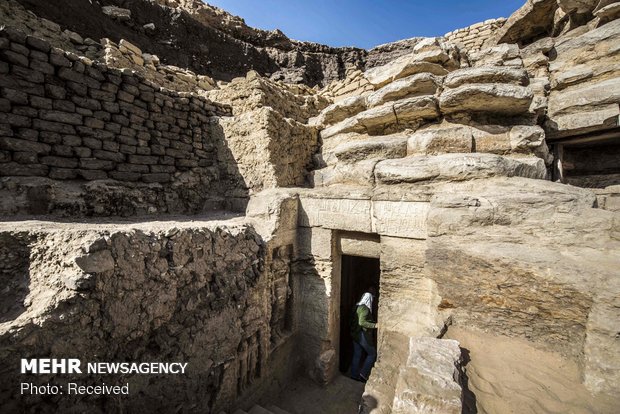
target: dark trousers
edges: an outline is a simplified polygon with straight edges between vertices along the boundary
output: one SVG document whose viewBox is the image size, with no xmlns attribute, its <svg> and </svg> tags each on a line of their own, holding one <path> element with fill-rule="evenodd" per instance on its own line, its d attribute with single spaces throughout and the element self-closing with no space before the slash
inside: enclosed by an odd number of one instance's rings
<svg viewBox="0 0 620 414">
<path fill-rule="evenodd" d="M 371 370 L 376 360 L 377 354 L 376 350 L 367 340 L 364 332 L 360 332 L 359 341 L 353 340 L 353 344 L 354 348 L 351 372 L 351 378 L 357 378 L 361 375 L 366 378 L 368 378 Z M 363 364 L 361 372 L 359 368 L 361 361 L 363 352 L 367 353 Z"/>
</svg>

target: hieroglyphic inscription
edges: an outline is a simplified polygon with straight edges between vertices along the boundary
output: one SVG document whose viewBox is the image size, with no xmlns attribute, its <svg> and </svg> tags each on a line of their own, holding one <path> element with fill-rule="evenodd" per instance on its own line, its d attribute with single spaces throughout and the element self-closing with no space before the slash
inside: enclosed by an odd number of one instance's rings
<svg viewBox="0 0 620 414">
<path fill-rule="evenodd" d="M 301 198 L 301 204 L 302 210 L 300 213 L 300 219 L 299 224 L 302 226 L 311 227 L 318 226 L 326 228 L 365 232 L 371 232 L 371 200 L 342 199 L 331 199 Z"/>
<path fill-rule="evenodd" d="M 374 226 L 373 231 L 379 234 L 391 236 L 404 237 L 408 238 L 423 239 L 427 238 L 426 220 L 429 208 L 429 203 L 423 202 L 403 202 L 381 201 L 375 201 L 373 204 Z"/>
</svg>

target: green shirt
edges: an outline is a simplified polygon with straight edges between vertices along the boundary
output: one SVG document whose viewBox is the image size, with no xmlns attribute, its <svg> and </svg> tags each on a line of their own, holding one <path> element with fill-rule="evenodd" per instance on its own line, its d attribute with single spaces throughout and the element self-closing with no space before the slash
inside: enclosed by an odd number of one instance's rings
<svg viewBox="0 0 620 414">
<path fill-rule="evenodd" d="M 357 317 L 355 323 L 353 325 L 351 333 L 354 340 L 359 342 L 359 337 L 360 333 L 365 331 L 369 329 L 376 329 L 376 323 L 372 322 L 369 317 L 370 315 L 370 310 L 364 305 L 359 305 L 356 309 L 356 313 Z"/>
</svg>

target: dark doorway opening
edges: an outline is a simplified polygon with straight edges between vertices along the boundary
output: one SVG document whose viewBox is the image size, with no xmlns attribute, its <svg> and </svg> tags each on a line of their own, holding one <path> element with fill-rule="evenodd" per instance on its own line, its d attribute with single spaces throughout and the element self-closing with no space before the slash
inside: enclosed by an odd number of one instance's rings
<svg viewBox="0 0 620 414">
<path fill-rule="evenodd" d="M 341 262 L 341 287 L 340 310 L 340 349 L 339 368 L 342 373 L 348 373 L 350 367 L 353 354 L 353 345 L 350 330 L 351 315 L 357 302 L 360 300 L 363 293 L 367 291 L 369 287 L 374 286 L 377 291 L 379 290 L 380 266 L 380 262 L 378 258 L 371 258 L 355 256 L 343 255 Z M 378 303 L 378 297 L 373 302 L 372 318 L 377 321 Z M 373 337 L 373 345 L 377 348 L 376 333 Z"/>
<path fill-rule="evenodd" d="M 620 128 L 609 131 L 552 139 L 548 143 L 554 155 L 554 164 L 552 180 L 587 188 L 602 188 L 620 184 Z"/>
</svg>

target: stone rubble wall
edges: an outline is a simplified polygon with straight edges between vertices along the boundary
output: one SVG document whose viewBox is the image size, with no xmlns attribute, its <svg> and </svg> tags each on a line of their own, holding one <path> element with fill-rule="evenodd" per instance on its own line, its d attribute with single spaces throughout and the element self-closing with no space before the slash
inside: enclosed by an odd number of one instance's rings
<svg viewBox="0 0 620 414">
<path fill-rule="evenodd" d="M 177 91 L 198 93 L 216 88 L 215 80 L 205 75 L 199 75 L 189 70 L 170 65 L 161 64 L 158 56 L 144 53 L 138 47 L 123 39 L 117 44 L 109 39 L 102 39 L 103 49 L 103 53 L 101 59 L 108 67 L 124 69 L 129 68 L 143 74 L 145 78 L 165 88 Z"/>
<path fill-rule="evenodd" d="M 34 222 L 17 229 L 9 223 L 0 228 L 1 247 L 15 253 L 1 256 L 0 269 L 11 285 L 24 288 L 2 293 L 2 304 L 12 303 L 13 307 L 3 314 L 0 344 L 3 360 L 0 378 L 0 399 L 5 412 L 24 411 L 33 406 L 45 413 L 80 409 L 97 412 L 179 411 L 218 412 L 229 409 L 235 400 L 245 392 L 250 394 L 272 377 L 286 380 L 296 368 L 295 358 L 283 346 L 295 328 L 290 322 L 289 289 L 291 244 L 282 240 L 264 241 L 249 224 L 218 222 L 110 225 L 90 224 L 71 226 L 47 222 Z M 185 375 L 125 375 L 117 381 L 130 383 L 130 396 L 119 401 L 114 396 L 63 398 L 48 398 L 40 395 L 22 396 L 14 392 L 20 358 L 52 355 L 56 358 L 80 358 L 82 362 L 188 362 Z M 32 375 L 27 380 L 36 384 L 56 383 L 74 380 L 86 385 L 113 381 L 107 376 L 78 376 Z M 283 363 L 276 363 L 283 352 Z"/>
<path fill-rule="evenodd" d="M 189 203 L 194 205 L 221 191 L 220 173 L 217 147 L 225 144 L 215 142 L 208 132 L 218 116 L 231 115 L 231 108 L 193 94 L 166 90 L 135 72 L 108 67 L 53 47 L 47 42 L 13 29 L 5 29 L 0 34 L 0 70 L 3 74 L 1 88 L 0 143 L 1 149 L 0 176 L 45 177 L 55 181 L 73 180 L 92 181 L 109 179 L 134 186 L 158 183 L 175 193 L 177 198 L 192 197 L 182 192 L 200 188 L 203 193 Z"/>
<path fill-rule="evenodd" d="M 101 52 L 102 48 L 99 43 L 90 38 L 84 38 L 77 33 L 67 29 L 62 30 L 61 26 L 54 22 L 47 19 L 37 17 L 36 15 L 22 6 L 16 0 L 5 0 L 0 3 L 0 24 L 20 30 L 29 35 L 46 40 L 53 46 L 68 51 L 85 56 L 92 60 L 96 59 Z"/>
<path fill-rule="evenodd" d="M 493 36 L 495 31 L 501 28 L 507 20 L 504 18 L 499 18 L 495 19 L 490 19 L 474 24 L 470 26 L 452 31 L 445 34 L 444 37 L 447 41 L 457 44 L 467 51 L 477 51 L 481 49 L 487 40 Z"/>
<path fill-rule="evenodd" d="M 319 92 L 324 96 L 330 99 L 334 102 L 338 102 L 348 97 L 353 96 L 362 95 L 374 91 L 373 85 L 364 77 L 364 73 L 360 70 L 355 70 L 348 73 L 344 79 L 335 81 L 329 84 Z"/>
</svg>

